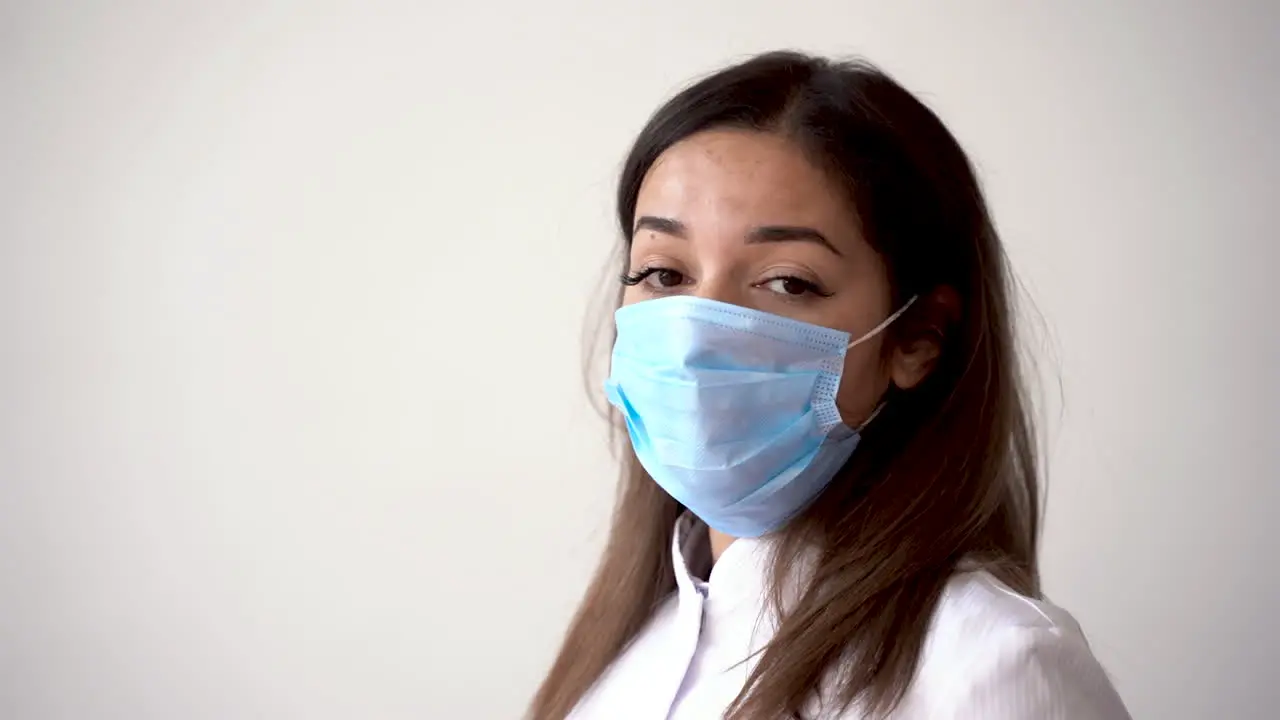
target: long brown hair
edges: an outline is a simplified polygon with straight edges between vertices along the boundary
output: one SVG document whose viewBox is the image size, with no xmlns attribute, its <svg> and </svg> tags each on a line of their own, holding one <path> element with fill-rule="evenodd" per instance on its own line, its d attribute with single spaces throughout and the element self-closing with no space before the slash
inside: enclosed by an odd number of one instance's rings
<svg viewBox="0 0 1280 720">
<path fill-rule="evenodd" d="M 813 505 L 779 532 L 771 581 L 770 605 L 782 613 L 777 632 L 761 654 L 727 716 L 739 720 L 797 717 L 821 685 L 838 702 L 885 714 L 898 703 L 914 675 L 933 609 L 961 558 L 977 563 L 1017 592 L 1038 598 L 1037 540 L 1040 508 L 1033 429 L 1013 340 L 1012 290 L 1007 263 L 972 167 L 958 143 L 932 112 L 884 73 L 863 61 L 836 62 L 788 51 L 761 55 L 707 77 L 679 93 L 654 114 L 635 142 L 622 171 L 616 203 L 623 245 L 629 245 L 637 197 L 644 175 L 662 152 L 685 137 L 708 129 L 732 127 L 784 134 L 848 189 L 866 239 L 885 260 L 895 304 L 948 287 L 960 298 L 960 317 L 942 333 L 940 358 L 928 378 L 910 391 L 892 390 L 883 413 L 867 428 L 858 449 Z M 655 606 L 674 590 L 670 535 L 682 508 L 653 482 L 627 447 L 612 525 L 602 560 L 529 714 L 536 720 L 558 720 L 566 716 L 645 624 Z M 816 548 L 818 561 L 798 600 L 782 610 L 782 571 Z"/>
</svg>

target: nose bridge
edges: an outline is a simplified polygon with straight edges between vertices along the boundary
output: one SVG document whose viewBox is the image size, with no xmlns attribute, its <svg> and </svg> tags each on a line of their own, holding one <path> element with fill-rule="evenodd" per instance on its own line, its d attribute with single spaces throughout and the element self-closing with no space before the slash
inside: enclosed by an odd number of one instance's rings
<svg viewBox="0 0 1280 720">
<path fill-rule="evenodd" d="M 720 257 L 702 263 L 701 271 L 692 294 L 702 298 L 741 306 L 745 305 L 748 299 L 744 287 L 745 280 L 731 257 Z"/>
<path fill-rule="evenodd" d="M 733 284 L 722 277 L 714 277 L 708 278 L 704 277 L 696 286 L 694 294 L 702 298 L 741 305 L 741 294 L 735 291 Z"/>
<path fill-rule="evenodd" d="M 744 229 L 737 214 L 723 210 L 701 219 L 698 235 L 691 244 L 696 256 L 696 282 L 690 291 L 698 297 L 741 306 L 750 302 L 748 270 L 745 265 Z"/>
</svg>

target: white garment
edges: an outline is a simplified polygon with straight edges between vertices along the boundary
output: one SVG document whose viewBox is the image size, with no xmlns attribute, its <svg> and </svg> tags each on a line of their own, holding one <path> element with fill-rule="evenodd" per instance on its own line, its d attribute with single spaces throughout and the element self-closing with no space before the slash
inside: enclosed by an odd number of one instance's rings
<svg viewBox="0 0 1280 720">
<path fill-rule="evenodd" d="M 978 719 L 983 720 L 1120 720 L 1130 718 L 1113 686 L 1091 652 L 1077 623 L 1064 610 L 1017 595 L 985 571 L 958 572 L 946 587 L 938 603 L 916 675 L 892 717 L 896 720 Z M 677 591 L 656 609 L 650 621 L 570 714 L 571 720 L 711 720 L 720 717 L 742 688 L 754 662 L 746 659 L 769 642 L 777 619 L 764 616 L 770 538 L 735 540 L 722 554 L 705 583 L 697 578 L 697 566 L 709 564 L 705 526 L 688 514 L 678 521 L 673 543 Z M 864 716 L 857 710 L 816 712 L 823 720 L 854 720 Z M 815 709 L 831 705 L 820 698 Z"/>
</svg>

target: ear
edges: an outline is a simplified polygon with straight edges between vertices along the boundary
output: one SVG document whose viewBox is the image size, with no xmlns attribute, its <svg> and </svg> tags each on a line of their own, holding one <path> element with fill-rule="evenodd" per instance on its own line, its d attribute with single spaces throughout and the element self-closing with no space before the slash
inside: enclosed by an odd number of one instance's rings
<svg viewBox="0 0 1280 720">
<path fill-rule="evenodd" d="M 958 293 L 950 286 L 942 286 L 920 298 L 902 318 L 904 322 L 897 335 L 899 339 L 890 359 L 890 375 L 894 385 L 904 390 L 913 388 L 923 381 L 934 368 L 941 353 L 944 337 L 961 318 L 961 303 Z"/>
</svg>

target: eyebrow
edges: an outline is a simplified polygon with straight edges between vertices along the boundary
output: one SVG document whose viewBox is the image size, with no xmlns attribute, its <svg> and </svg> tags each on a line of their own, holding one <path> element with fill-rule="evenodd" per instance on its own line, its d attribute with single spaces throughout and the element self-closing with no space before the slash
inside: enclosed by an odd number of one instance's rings
<svg viewBox="0 0 1280 720">
<path fill-rule="evenodd" d="M 687 238 L 687 229 L 684 224 L 675 219 L 651 216 L 642 216 L 636 220 L 633 232 L 633 236 L 641 230 L 646 229 L 684 239 Z"/>
<path fill-rule="evenodd" d="M 754 244 L 788 242 L 808 242 L 821 245 L 839 257 L 844 256 L 822 233 L 813 228 L 798 226 L 771 225 L 757 227 L 751 230 L 746 239 L 746 244 Z M 641 216 L 636 220 L 633 235 L 645 229 L 687 240 L 688 234 L 687 226 L 675 219 L 652 216 Z"/>
<path fill-rule="evenodd" d="M 821 233 L 813 228 L 793 226 L 762 226 L 752 230 L 747 239 L 747 244 L 783 242 L 808 242 L 821 245 L 839 257 L 844 255 Z"/>
</svg>

